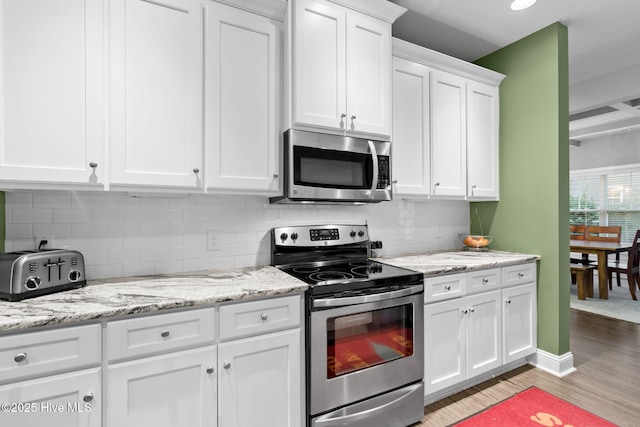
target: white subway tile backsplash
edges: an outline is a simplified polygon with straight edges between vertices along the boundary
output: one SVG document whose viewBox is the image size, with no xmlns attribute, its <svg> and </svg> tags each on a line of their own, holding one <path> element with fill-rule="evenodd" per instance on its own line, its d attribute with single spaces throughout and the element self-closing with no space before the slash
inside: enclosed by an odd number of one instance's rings
<svg viewBox="0 0 640 427">
<path fill-rule="evenodd" d="M 88 279 L 95 279 L 240 267 L 270 264 L 270 228 L 278 226 L 333 223 L 346 224 L 368 223 L 372 239 L 384 241 L 380 256 L 390 256 L 460 247 L 456 235 L 469 229 L 469 204 L 461 201 L 414 201 L 398 200 L 388 203 L 361 206 L 293 205 L 270 205 L 267 198 L 254 196 L 219 196 L 209 195 L 133 197 L 123 193 L 66 192 L 60 191 L 38 192 L 6 192 L 6 251 L 34 249 L 35 236 L 53 235 L 55 247 L 77 249 L 84 253 Z M 216 234 L 219 251 L 206 251 L 206 232 L 212 229 Z M 444 236 L 436 239 L 436 229 L 440 225 Z"/>
</svg>

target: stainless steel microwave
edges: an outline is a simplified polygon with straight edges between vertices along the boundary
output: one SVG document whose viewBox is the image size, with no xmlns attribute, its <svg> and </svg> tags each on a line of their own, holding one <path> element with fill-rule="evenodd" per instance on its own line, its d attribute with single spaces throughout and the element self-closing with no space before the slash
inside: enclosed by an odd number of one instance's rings
<svg viewBox="0 0 640 427">
<path fill-rule="evenodd" d="M 284 135 L 284 181 L 283 196 L 271 198 L 271 203 L 309 203 L 332 204 L 355 204 L 374 203 L 392 200 L 390 143 L 359 138 L 289 129 Z"/>
</svg>

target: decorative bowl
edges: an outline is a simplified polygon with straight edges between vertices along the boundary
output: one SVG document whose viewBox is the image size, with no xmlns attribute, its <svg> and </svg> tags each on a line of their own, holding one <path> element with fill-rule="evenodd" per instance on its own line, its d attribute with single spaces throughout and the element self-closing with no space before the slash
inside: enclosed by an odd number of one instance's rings
<svg viewBox="0 0 640 427">
<path fill-rule="evenodd" d="M 473 250 L 488 250 L 488 247 L 492 240 L 492 236 L 485 235 L 467 234 L 460 234 L 459 237 L 461 241 L 465 246 L 466 249 Z"/>
</svg>

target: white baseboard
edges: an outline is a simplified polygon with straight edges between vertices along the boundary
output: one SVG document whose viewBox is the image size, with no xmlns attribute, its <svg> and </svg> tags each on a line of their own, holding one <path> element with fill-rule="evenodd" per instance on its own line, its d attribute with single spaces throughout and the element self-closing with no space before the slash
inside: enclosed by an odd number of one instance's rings
<svg viewBox="0 0 640 427">
<path fill-rule="evenodd" d="M 573 365 L 573 355 L 570 351 L 562 355 L 556 355 L 537 348 L 537 352 L 528 358 L 530 364 L 540 369 L 550 373 L 558 377 L 563 377 L 576 371 L 577 370 Z"/>
</svg>

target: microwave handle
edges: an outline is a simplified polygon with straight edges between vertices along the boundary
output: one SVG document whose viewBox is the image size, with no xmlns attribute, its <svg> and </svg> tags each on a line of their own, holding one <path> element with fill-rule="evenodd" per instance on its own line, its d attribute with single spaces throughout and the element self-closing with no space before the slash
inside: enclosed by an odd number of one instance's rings
<svg viewBox="0 0 640 427">
<path fill-rule="evenodd" d="M 374 198 L 374 195 L 377 188 L 378 176 L 379 171 L 378 168 L 378 157 L 374 142 L 369 139 L 368 143 L 370 151 L 372 156 L 373 168 L 373 174 L 372 185 L 371 190 L 367 192 L 369 197 L 372 199 Z"/>
</svg>

